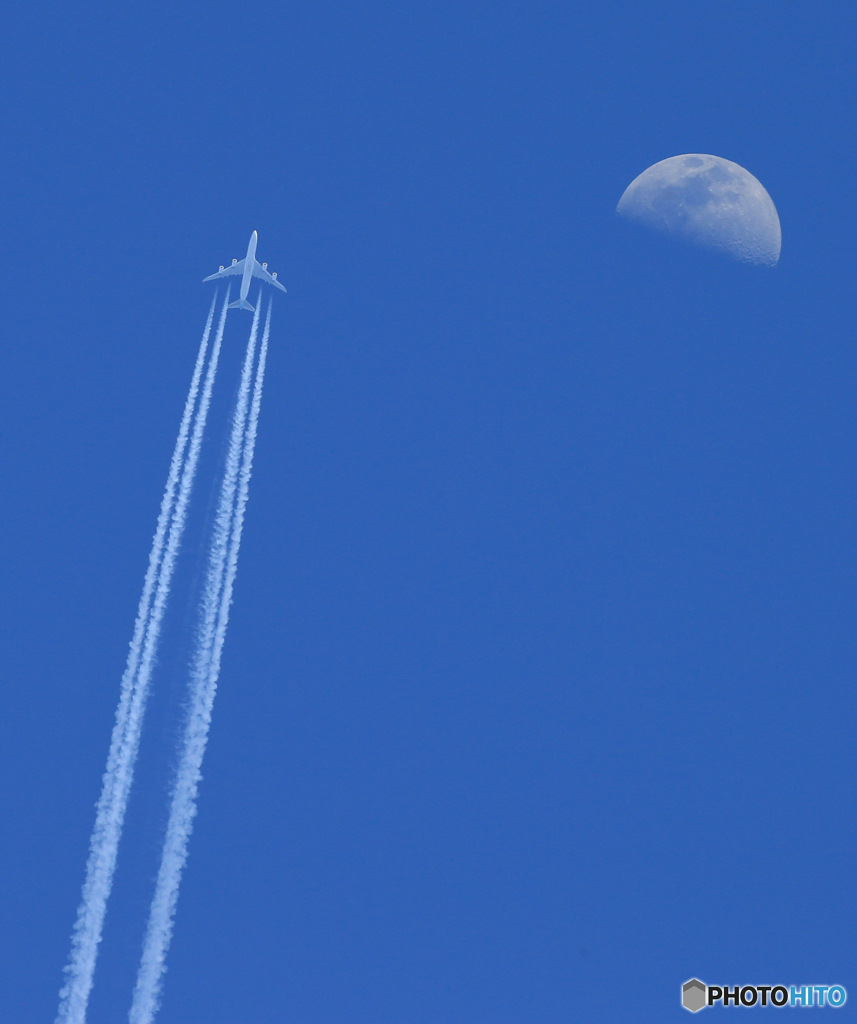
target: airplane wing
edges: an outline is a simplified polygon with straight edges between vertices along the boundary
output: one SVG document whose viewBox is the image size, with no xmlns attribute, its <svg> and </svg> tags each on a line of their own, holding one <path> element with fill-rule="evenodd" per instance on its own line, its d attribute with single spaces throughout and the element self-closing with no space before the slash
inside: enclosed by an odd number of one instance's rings
<svg viewBox="0 0 857 1024">
<path fill-rule="evenodd" d="M 231 275 L 241 274 L 243 271 L 245 260 L 243 259 L 203 279 L 203 283 L 225 277 Z"/>
<path fill-rule="evenodd" d="M 261 279 L 285 292 L 287 291 L 283 285 L 256 261 L 252 272 L 253 276 L 259 277 Z"/>
</svg>

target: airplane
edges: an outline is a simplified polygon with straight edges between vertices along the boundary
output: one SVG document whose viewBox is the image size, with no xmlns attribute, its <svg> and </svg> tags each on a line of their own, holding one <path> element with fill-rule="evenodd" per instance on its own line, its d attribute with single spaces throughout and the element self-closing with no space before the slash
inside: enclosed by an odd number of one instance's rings
<svg viewBox="0 0 857 1024">
<path fill-rule="evenodd" d="M 260 264 L 255 260 L 255 255 L 258 239 L 257 231 L 254 230 L 249 241 L 246 257 L 241 260 L 233 259 L 231 266 L 225 268 L 221 266 L 218 272 L 204 279 L 203 283 L 232 275 L 242 274 L 240 293 L 240 298 L 235 302 L 229 304 L 228 308 L 240 308 L 255 312 L 254 308 L 247 300 L 250 285 L 251 277 L 255 276 L 285 292 L 285 288 L 277 279 L 277 273 L 270 274 L 267 270 L 267 263 Z"/>
</svg>

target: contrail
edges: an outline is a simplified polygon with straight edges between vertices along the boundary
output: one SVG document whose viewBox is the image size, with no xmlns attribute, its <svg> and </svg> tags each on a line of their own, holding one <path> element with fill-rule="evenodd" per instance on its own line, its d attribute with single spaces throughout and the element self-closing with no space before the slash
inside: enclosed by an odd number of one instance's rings
<svg viewBox="0 0 857 1024">
<path fill-rule="evenodd" d="M 131 1024 L 151 1024 L 158 1007 L 166 956 L 171 939 L 178 892 L 196 811 L 196 802 L 231 603 L 257 433 L 271 317 L 269 302 L 251 400 L 250 391 L 261 302 L 260 292 L 242 371 L 216 515 L 201 610 L 201 620 L 190 675 L 190 702 L 182 749 L 176 775 L 165 839 L 129 1020 Z"/>
<path fill-rule="evenodd" d="M 223 337 L 229 294 L 227 289 L 200 397 L 199 391 L 215 309 L 216 295 L 208 314 L 170 466 L 120 692 L 120 697 L 92 835 L 81 900 L 73 933 L 71 953 L 65 970 L 67 981 L 61 991 L 57 1024 L 84 1024 L 103 927 L 132 780 L 149 686 L 163 617 L 184 527 Z"/>
</svg>

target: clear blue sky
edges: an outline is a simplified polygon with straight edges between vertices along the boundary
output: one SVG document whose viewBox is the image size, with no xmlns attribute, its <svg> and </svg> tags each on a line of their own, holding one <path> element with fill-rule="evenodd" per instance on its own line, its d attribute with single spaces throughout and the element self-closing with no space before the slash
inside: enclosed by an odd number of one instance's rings
<svg viewBox="0 0 857 1024">
<path fill-rule="evenodd" d="M 0 41 L 2 308 L 0 628 L 0 1022 L 46 1024 L 54 1015 L 124 660 L 175 433 L 211 291 L 200 279 L 245 250 L 250 231 L 290 292 L 276 297 L 269 373 L 233 615 L 160 1021 L 167 1024 L 538 1024 L 681 1021 L 680 982 L 844 984 L 853 996 L 836 1020 L 857 1018 L 854 857 L 857 384 L 854 179 L 857 17 L 847 3 L 483 3 L 26 3 L 10 0 Z M 684 152 L 714 153 L 747 167 L 771 193 L 783 225 L 782 257 L 776 270 L 751 269 L 629 229 L 613 212 L 627 183 L 653 162 Z M 163 826 L 168 773 L 181 708 L 188 604 L 177 600 L 165 644 L 91 1006 L 91 1024 L 125 1020 Z M 220 400 L 207 447 L 209 482 L 247 318 L 231 320 Z M 189 542 L 181 573 L 192 583 L 202 552 Z"/>
</svg>

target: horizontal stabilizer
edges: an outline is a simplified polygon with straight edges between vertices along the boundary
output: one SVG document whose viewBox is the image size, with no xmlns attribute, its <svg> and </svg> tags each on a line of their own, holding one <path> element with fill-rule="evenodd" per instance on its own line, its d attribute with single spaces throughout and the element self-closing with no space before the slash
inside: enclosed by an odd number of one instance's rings
<svg viewBox="0 0 857 1024">
<path fill-rule="evenodd" d="M 255 307 L 250 304 L 246 299 L 241 299 L 229 304 L 227 308 L 230 309 L 236 308 L 245 309 L 255 313 Z"/>
</svg>

